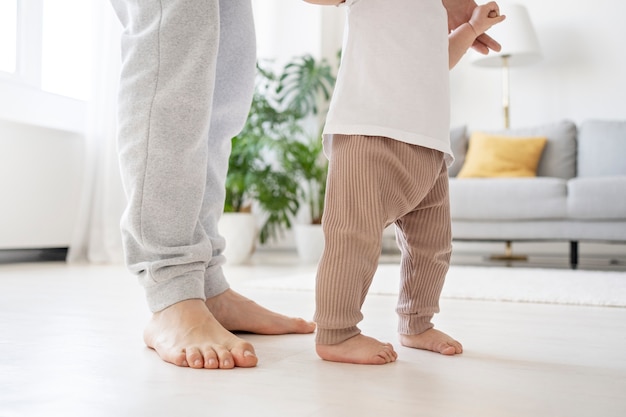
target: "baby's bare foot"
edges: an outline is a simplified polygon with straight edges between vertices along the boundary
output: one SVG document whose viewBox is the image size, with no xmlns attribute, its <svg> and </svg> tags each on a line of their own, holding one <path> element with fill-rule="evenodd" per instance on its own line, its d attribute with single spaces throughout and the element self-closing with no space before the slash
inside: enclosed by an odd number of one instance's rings
<svg viewBox="0 0 626 417">
<path fill-rule="evenodd" d="M 397 359 L 397 354 L 390 343 L 383 343 L 373 338 L 359 334 L 341 343 L 330 345 L 316 344 L 316 353 L 323 359 L 329 361 L 359 364 L 367 364 L 380 365 L 393 362 Z"/>
<path fill-rule="evenodd" d="M 463 349 L 461 343 L 460 343 L 441 331 L 432 328 L 420 334 L 414 335 L 408 335 L 400 334 L 399 336 L 400 342 L 403 346 L 433 351 L 445 355 L 453 355 L 462 353 Z"/>
<path fill-rule="evenodd" d="M 249 299 L 230 289 L 219 295 L 206 300 L 206 305 L 211 312 L 215 317 L 227 330 L 234 331 L 243 331 L 257 334 L 272 335 L 295 333 L 312 333 L 315 329 L 315 323 L 306 321 L 300 318 L 292 318 L 271 311 L 261 306 Z"/>
<path fill-rule="evenodd" d="M 228 331 L 215 319 L 202 300 L 196 299 L 182 301 L 154 314 L 144 332 L 144 340 L 147 346 L 155 350 L 164 361 L 185 367 L 215 369 L 229 369 L 235 367 L 255 367 L 258 361 L 251 344 L 237 337 Z"/>
</svg>

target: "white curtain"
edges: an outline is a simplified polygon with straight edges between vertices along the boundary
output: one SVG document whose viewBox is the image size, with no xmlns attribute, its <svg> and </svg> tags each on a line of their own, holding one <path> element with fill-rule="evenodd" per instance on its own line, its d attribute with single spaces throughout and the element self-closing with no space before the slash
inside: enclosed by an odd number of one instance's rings
<svg viewBox="0 0 626 417">
<path fill-rule="evenodd" d="M 70 262 L 123 263 L 123 255 L 119 225 L 120 218 L 126 203 L 121 182 L 116 151 L 116 124 L 117 94 L 120 66 L 120 36 L 122 28 L 107 0 L 91 0 L 93 7 L 92 17 L 93 23 L 92 98 L 88 104 L 87 119 L 85 130 L 85 158 L 81 205 L 67 259 Z"/>
</svg>

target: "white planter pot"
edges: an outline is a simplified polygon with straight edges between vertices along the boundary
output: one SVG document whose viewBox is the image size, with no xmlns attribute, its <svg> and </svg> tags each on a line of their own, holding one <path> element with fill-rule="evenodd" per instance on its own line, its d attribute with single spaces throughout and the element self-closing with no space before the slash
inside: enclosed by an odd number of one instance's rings
<svg viewBox="0 0 626 417">
<path fill-rule="evenodd" d="M 256 217 L 251 213 L 223 213 L 218 224 L 219 233 L 226 239 L 226 246 L 224 252 L 227 264 L 234 265 L 241 264 L 247 261 L 254 252 L 257 235 Z"/>
<path fill-rule="evenodd" d="M 304 262 L 309 263 L 316 263 L 319 261 L 324 249 L 324 237 L 322 227 L 321 225 L 303 224 L 296 224 L 294 228 L 294 234 L 296 243 L 296 247 L 299 258 Z"/>
</svg>

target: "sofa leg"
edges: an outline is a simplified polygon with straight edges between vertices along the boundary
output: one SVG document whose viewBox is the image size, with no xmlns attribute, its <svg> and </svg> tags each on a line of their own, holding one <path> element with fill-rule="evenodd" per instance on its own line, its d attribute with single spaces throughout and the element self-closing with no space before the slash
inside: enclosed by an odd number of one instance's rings
<svg viewBox="0 0 626 417">
<path fill-rule="evenodd" d="M 578 241 L 570 241 L 570 263 L 571 269 L 577 269 L 578 263 L 578 256 L 579 258 L 578 249 Z"/>
</svg>

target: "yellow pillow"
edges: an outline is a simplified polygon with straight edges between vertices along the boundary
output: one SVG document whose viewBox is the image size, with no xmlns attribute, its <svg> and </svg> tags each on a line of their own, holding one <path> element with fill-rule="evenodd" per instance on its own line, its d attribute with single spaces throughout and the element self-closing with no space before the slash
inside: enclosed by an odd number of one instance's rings
<svg viewBox="0 0 626 417">
<path fill-rule="evenodd" d="M 547 141 L 546 137 L 520 137 L 491 135 L 477 132 L 470 137 L 468 150 L 464 164 L 456 178 L 491 177 L 532 177 L 536 176 L 537 167 Z"/>
</svg>

